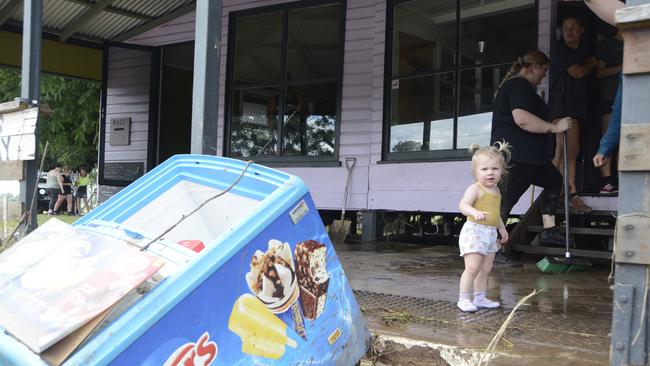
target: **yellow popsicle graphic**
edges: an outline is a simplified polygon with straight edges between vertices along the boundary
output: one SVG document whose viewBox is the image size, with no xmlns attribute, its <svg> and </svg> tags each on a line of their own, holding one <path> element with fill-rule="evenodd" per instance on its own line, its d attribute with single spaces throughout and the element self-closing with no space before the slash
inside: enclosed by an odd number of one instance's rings
<svg viewBox="0 0 650 366">
<path fill-rule="evenodd" d="M 293 348 L 297 347 L 296 341 L 288 337 L 286 333 L 287 325 L 275 315 L 269 311 L 261 301 L 251 294 L 244 294 L 238 298 L 233 307 L 228 326 L 229 329 L 240 337 L 242 342 L 242 352 L 248 354 L 274 359 L 278 359 L 283 356 L 287 345 Z"/>
</svg>

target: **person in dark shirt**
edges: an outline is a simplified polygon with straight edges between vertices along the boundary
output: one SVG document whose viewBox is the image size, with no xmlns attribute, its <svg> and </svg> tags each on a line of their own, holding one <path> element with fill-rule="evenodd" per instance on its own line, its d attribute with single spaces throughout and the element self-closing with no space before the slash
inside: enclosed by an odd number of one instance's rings
<svg viewBox="0 0 650 366">
<path fill-rule="evenodd" d="M 612 113 L 612 108 L 614 103 L 619 81 L 619 75 L 622 69 L 623 43 L 621 35 L 617 32 L 616 34 L 604 39 L 599 43 L 597 54 L 598 63 L 596 69 L 596 76 L 598 80 L 598 87 L 600 112 L 603 136 L 606 133 Z M 614 194 L 618 192 L 616 181 L 612 176 L 611 163 L 609 160 L 600 167 L 600 171 L 602 179 L 602 184 L 599 193 L 607 195 Z"/>
<path fill-rule="evenodd" d="M 612 113 L 607 130 L 601 139 L 598 151 L 593 158 L 594 167 L 600 167 L 608 161 L 611 155 L 619 144 L 620 140 L 620 135 L 622 112 L 622 75 L 619 73 L 618 87 L 616 93 L 614 104 L 612 108 Z M 616 26 L 615 18 L 615 14 L 617 10 L 625 7 L 625 3 L 617 0 L 590 0 L 584 2 L 597 16 L 612 26 Z"/>
<path fill-rule="evenodd" d="M 588 213 L 592 211 L 591 207 L 587 206 L 577 194 L 576 179 L 576 163 L 580 148 L 580 123 L 584 124 L 588 119 L 588 98 L 587 79 L 597 63 L 596 58 L 587 54 L 580 46 L 581 39 L 584 29 L 579 19 L 569 16 L 562 21 L 562 31 L 564 42 L 556 47 L 550 69 L 550 97 L 549 102 L 550 118 L 554 123 L 561 118 L 568 116 L 580 122 L 566 134 L 568 139 L 567 147 L 568 181 L 571 212 L 577 213 Z M 563 137 L 559 133 L 556 137 L 556 147 L 553 162 L 559 170 L 563 172 Z"/>
<path fill-rule="evenodd" d="M 544 188 L 541 197 L 540 209 L 544 228 L 540 234 L 540 243 L 561 246 L 565 244 L 564 231 L 556 228 L 555 215 L 557 203 L 562 187 L 562 177 L 551 161 L 553 153 L 549 133 L 561 133 L 571 128 L 574 123 L 573 119 L 567 117 L 559 119 L 556 123 L 547 123 L 547 107 L 542 98 L 537 94 L 536 89 L 546 75 L 549 63 L 548 57 L 542 51 L 532 51 L 517 59 L 501 84 L 495 96 L 492 120 L 491 144 L 503 140 L 512 146 L 509 172 L 502 181 L 501 218 L 506 222 L 512 208 L 531 184 Z"/>
</svg>

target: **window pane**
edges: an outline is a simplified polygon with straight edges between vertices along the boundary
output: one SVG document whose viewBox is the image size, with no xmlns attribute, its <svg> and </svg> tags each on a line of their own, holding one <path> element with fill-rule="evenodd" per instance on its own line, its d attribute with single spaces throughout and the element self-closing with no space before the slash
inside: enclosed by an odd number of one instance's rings
<svg viewBox="0 0 650 366">
<path fill-rule="evenodd" d="M 275 155 L 277 146 L 277 117 L 278 113 L 277 102 L 278 91 L 274 88 L 258 88 L 254 89 L 235 90 L 233 94 L 233 108 L 231 124 L 231 157 L 251 157 Z"/>
<path fill-rule="evenodd" d="M 396 5 L 394 9 L 394 22 L 392 38 L 392 76 L 399 76 L 450 69 L 454 65 L 453 56 L 456 45 L 456 0 L 416 0 Z"/>
<path fill-rule="evenodd" d="M 236 25 L 234 67 L 234 75 L 235 87 L 241 87 L 256 83 L 275 81 L 280 79 L 282 32 L 282 12 L 250 16 L 237 18 Z"/>
<path fill-rule="evenodd" d="M 454 73 L 451 72 L 429 76 L 408 79 L 394 80 L 391 89 L 391 122 L 389 151 L 393 152 L 402 151 L 418 151 L 448 149 L 453 148 L 453 125 L 454 103 L 453 97 L 454 83 Z"/>
<path fill-rule="evenodd" d="M 475 143 L 483 146 L 488 145 L 490 141 L 491 123 L 494 95 L 499 84 L 510 68 L 510 64 L 503 64 L 498 66 L 488 67 L 482 67 L 461 71 L 461 81 L 460 100 L 458 124 L 457 148 L 462 149 L 466 148 Z"/>
<path fill-rule="evenodd" d="M 489 64 L 508 62 L 512 62 L 519 56 L 529 51 L 537 48 L 537 13 L 534 0 L 523 0 L 523 4 L 514 11 L 510 0 L 498 0 L 487 2 L 483 0 L 461 0 L 461 33 L 460 37 L 462 65 Z"/>
<path fill-rule="evenodd" d="M 292 86 L 286 87 L 283 132 L 283 156 L 313 156 L 334 155 L 336 116 L 337 107 L 336 102 L 336 83 L 326 84 Z"/>
<path fill-rule="evenodd" d="M 289 10 L 288 28 L 287 72 L 286 80 L 290 81 L 301 80 L 310 80 L 337 77 L 339 72 L 340 46 L 340 31 L 341 25 L 339 4 L 328 5 L 294 10 Z"/>
</svg>

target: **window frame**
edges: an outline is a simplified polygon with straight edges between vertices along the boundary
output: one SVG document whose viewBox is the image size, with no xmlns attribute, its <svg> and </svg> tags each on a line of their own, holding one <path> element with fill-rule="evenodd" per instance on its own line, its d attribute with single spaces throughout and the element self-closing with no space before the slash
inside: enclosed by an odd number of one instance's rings
<svg viewBox="0 0 650 366">
<path fill-rule="evenodd" d="M 395 80 L 439 74 L 450 71 L 454 76 L 454 89 L 452 94 L 454 102 L 453 131 L 452 149 L 399 152 L 390 152 L 391 112 L 391 87 L 393 79 L 393 36 L 395 7 L 414 0 L 387 0 L 386 17 L 383 84 L 384 88 L 383 99 L 382 134 L 382 144 L 380 164 L 432 161 L 460 161 L 472 159 L 470 154 L 465 148 L 457 149 L 461 83 L 461 74 L 465 71 L 485 67 L 496 67 L 504 62 L 494 62 L 478 65 L 463 66 L 461 60 L 461 0 L 455 0 L 456 32 L 455 38 L 454 65 L 449 69 L 444 69 L 428 72 L 422 72 L 396 77 Z M 533 7 L 535 11 L 535 21 L 537 25 L 534 30 L 535 38 L 538 43 L 539 37 L 539 0 L 535 0 Z"/>
<path fill-rule="evenodd" d="M 343 74 L 345 42 L 345 31 L 347 0 L 304 0 L 295 2 L 258 7 L 230 12 L 229 17 L 225 91 L 224 96 L 224 117 L 223 156 L 244 160 L 253 159 L 258 162 L 271 166 L 289 167 L 334 166 L 340 166 L 339 157 L 342 98 Z M 235 92 L 234 68 L 235 64 L 235 43 L 237 27 L 237 18 L 241 17 L 259 15 L 272 12 L 282 12 L 283 16 L 282 24 L 281 67 L 281 79 L 274 82 L 255 83 L 239 89 L 248 89 L 268 87 L 275 88 L 282 91 L 278 98 L 278 105 L 284 105 L 284 90 L 289 86 L 311 85 L 317 83 L 336 83 L 336 118 L 334 136 L 334 150 L 332 155 L 308 156 L 285 156 L 281 155 L 265 156 L 231 156 L 232 121 L 232 105 Z M 334 4 L 340 4 L 339 45 L 337 77 L 310 80 L 292 81 L 286 81 L 288 44 L 287 34 L 289 17 L 289 11 L 294 10 Z M 282 144 L 283 139 L 278 139 L 278 146 Z M 277 116 L 281 116 L 279 109 Z"/>
</svg>

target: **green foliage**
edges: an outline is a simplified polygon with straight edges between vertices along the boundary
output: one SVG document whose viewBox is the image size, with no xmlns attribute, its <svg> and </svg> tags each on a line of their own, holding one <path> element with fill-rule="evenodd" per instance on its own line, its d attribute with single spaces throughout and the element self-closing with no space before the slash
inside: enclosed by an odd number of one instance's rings
<svg viewBox="0 0 650 366">
<path fill-rule="evenodd" d="M 319 156 L 332 155 L 334 151 L 335 127 L 335 120 L 332 116 L 322 115 L 313 115 L 302 119 L 292 114 L 285 122 L 283 130 L 283 156 L 300 156 L 303 152 L 307 156 Z M 265 124 L 247 122 L 233 123 L 231 138 L 231 147 L 233 156 L 249 157 L 254 158 L 260 156 L 274 156 L 277 149 L 277 131 L 271 129 Z"/>
<path fill-rule="evenodd" d="M 50 115 L 41 115 L 38 126 L 39 140 L 39 151 L 42 155 L 46 140 L 50 142 L 46 159 L 45 170 L 50 169 L 57 161 L 74 169 L 80 166 L 87 166 L 89 171 L 96 165 L 99 135 L 100 83 L 92 81 L 65 78 L 51 75 L 41 75 L 41 105 L 47 105 L 52 112 Z M 12 69 L 0 68 L 0 102 L 12 100 L 20 95 L 20 74 L 18 70 Z"/>
<path fill-rule="evenodd" d="M 11 101 L 15 98 L 20 96 L 20 74 L 16 71 L 18 70 L 5 68 L 0 67 L 0 103 Z"/>
</svg>

